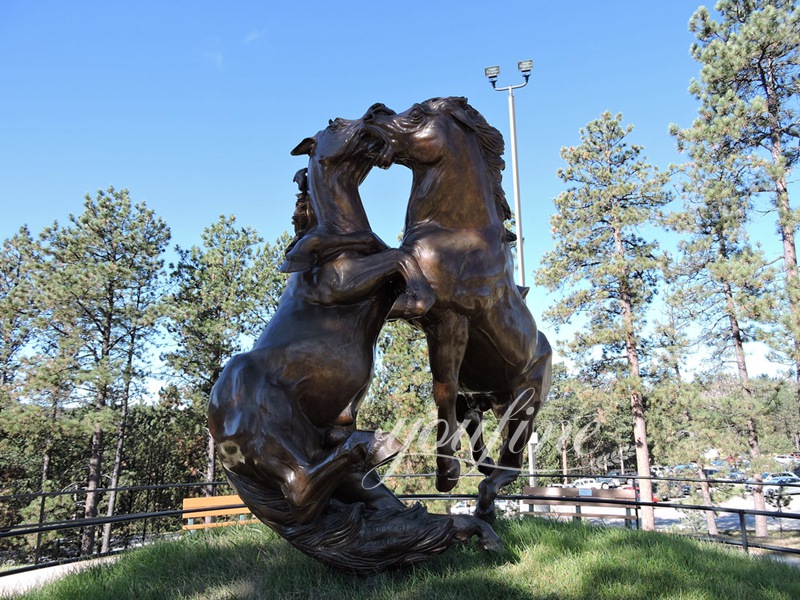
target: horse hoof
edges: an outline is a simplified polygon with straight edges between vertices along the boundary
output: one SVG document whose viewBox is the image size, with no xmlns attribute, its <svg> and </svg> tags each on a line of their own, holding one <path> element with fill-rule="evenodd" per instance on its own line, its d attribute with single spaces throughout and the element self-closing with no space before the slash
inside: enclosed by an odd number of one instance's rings
<svg viewBox="0 0 800 600">
<path fill-rule="evenodd" d="M 453 459 L 440 459 L 437 467 L 436 486 L 437 490 L 443 493 L 451 491 L 457 485 L 460 475 L 460 466 L 458 462 Z"/>
<path fill-rule="evenodd" d="M 388 318 L 389 320 L 401 318 L 402 319 L 411 319 L 422 316 L 427 313 L 435 301 L 435 297 L 431 294 L 423 292 L 406 291 L 399 296 L 394 303 L 390 311 Z"/>
<path fill-rule="evenodd" d="M 373 467 L 378 466 L 392 459 L 399 453 L 403 446 L 399 440 L 389 433 L 385 433 L 375 436 L 375 442 L 370 448 L 367 458 L 367 463 Z"/>
<path fill-rule="evenodd" d="M 486 457 L 483 461 L 478 464 L 478 469 L 480 473 L 486 476 L 490 475 L 494 472 L 495 466 L 493 459 Z"/>
<path fill-rule="evenodd" d="M 482 549 L 491 552 L 498 552 L 502 550 L 503 546 L 503 542 L 495 532 L 487 525 L 479 539 L 478 546 Z"/>
</svg>

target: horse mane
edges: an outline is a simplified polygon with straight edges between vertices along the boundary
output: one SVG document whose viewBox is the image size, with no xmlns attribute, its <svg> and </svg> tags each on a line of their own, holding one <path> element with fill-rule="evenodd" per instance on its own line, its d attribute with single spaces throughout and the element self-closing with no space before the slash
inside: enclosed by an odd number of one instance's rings
<svg viewBox="0 0 800 600">
<path fill-rule="evenodd" d="M 450 97 L 446 98 L 434 98 L 427 102 L 432 104 L 437 103 L 450 105 L 451 109 L 462 113 L 458 116 L 473 128 L 483 155 L 492 186 L 492 191 L 498 213 L 504 221 L 512 218 L 512 213 L 502 186 L 502 172 L 505 167 L 505 162 L 502 157 L 504 150 L 504 141 L 501 133 L 487 122 L 481 113 L 471 106 L 465 97 Z M 509 231 L 509 241 L 513 241 L 517 237 Z"/>
<path fill-rule="evenodd" d="M 295 236 L 285 250 L 285 254 L 289 253 L 306 233 L 311 225 L 311 210 L 310 197 L 308 189 L 307 172 L 308 168 L 303 168 L 296 173 L 293 180 L 298 186 L 299 191 L 296 195 L 295 209 L 292 218 L 292 224 L 295 232 Z"/>
</svg>

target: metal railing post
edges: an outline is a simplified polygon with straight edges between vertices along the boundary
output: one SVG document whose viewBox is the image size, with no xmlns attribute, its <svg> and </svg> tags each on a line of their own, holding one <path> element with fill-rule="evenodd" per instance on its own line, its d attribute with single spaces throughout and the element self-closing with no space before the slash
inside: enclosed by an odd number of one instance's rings
<svg viewBox="0 0 800 600">
<path fill-rule="evenodd" d="M 746 517 L 744 511 L 738 511 L 739 519 L 739 524 L 741 535 L 742 541 L 742 545 L 745 552 L 749 554 L 749 548 L 747 532 L 746 521 Z"/>
</svg>

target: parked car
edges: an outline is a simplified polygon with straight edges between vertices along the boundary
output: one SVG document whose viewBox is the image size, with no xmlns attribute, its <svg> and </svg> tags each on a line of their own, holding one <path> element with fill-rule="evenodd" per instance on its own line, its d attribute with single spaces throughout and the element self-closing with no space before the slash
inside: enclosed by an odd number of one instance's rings
<svg viewBox="0 0 800 600">
<path fill-rule="evenodd" d="M 782 471 L 784 472 L 768 473 L 762 473 L 762 485 L 766 485 L 770 483 L 774 483 L 777 479 L 786 477 L 793 478 L 797 477 L 793 472 L 789 471 Z M 748 479 L 745 483 L 745 491 L 752 491 L 753 487 L 755 484 L 754 480 Z M 765 491 L 766 494 L 766 488 Z"/>
<path fill-rule="evenodd" d="M 781 464 L 788 465 L 792 464 L 797 460 L 790 454 L 780 454 L 775 456 L 775 461 Z"/>
<path fill-rule="evenodd" d="M 647 501 L 646 499 L 641 497 L 638 481 L 633 484 L 627 484 L 620 486 L 622 490 L 623 489 L 632 489 L 636 491 L 636 496 L 637 500 L 642 501 Z M 658 496 L 654 489 L 650 502 L 658 502 Z"/>
<path fill-rule="evenodd" d="M 615 479 L 608 477 L 597 477 L 596 479 L 600 484 L 601 489 L 610 489 L 618 487 Z"/>
<path fill-rule="evenodd" d="M 474 512 L 474 506 L 468 501 L 463 500 L 458 502 L 450 508 L 450 513 L 458 515 L 472 515 Z"/>
<path fill-rule="evenodd" d="M 570 485 L 570 487 L 582 489 L 607 489 L 612 486 L 610 479 L 606 478 L 606 481 L 603 482 L 595 478 L 583 478 L 573 481 Z"/>
<path fill-rule="evenodd" d="M 724 479 L 732 480 L 738 482 L 745 482 L 747 478 L 744 472 L 740 471 L 734 471 L 731 471 L 724 475 Z"/>
<path fill-rule="evenodd" d="M 800 494 L 800 477 L 791 476 L 793 477 L 778 477 L 769 480 L 769 485 L 764 485 L 764 494 L 768 497 L 773 497 L 779 495 L 796 495 Z"/>
<path fill-rule="evenodd" d="M 635 479 L 638 473 L 634 471 L 611 471 L 606 474 L 605 478 L 610 479 L 614 486 L 619 487 L 625 484 L 631 485 Z"/>
<path fill-rule="evenodd" d="M 507 516 L 517 511 L 519 506 L 518 502 L 511 500 L 495 500 L 495 506 L 499 516 Z"/>
</svg>

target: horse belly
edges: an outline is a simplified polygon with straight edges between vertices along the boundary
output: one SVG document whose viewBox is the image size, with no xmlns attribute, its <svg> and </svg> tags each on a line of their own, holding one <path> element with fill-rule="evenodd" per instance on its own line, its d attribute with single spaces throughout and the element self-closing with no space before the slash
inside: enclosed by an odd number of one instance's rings
<svg viewBox="0 0 800 600">
<path fill-rule="evenodd" d="M 533 318 L 523 302 L 508 298 L 504 298 L 479 319 L 470 319 L 470 325 L 468 342 L 460 374 L 461 383 L 471 391 L 482 392 L 513 392 L 521 382 L 526 380 L 536 359 L 537 328 Z"/>
<path fill-rule="evenodd" d="M 373 356 L 371 346 L 367 351 L 357 344 L 345 343 L 327 343 L 323 339 L 303 344 L 296 344 L 287 349 L 280 368 L 281 386 L 290 389 L 294 400 L 311 422 L 320 427 L 327 427 L 339 421 L 356 408 L 366 393 L 373 370 Z"/>
<path fill-rule="evenodd" d="M 513 282 L 513 277 L 505 249 L 498 244 L 492 244 L 479 232 L 466 231 L 455 235 L 451 232 L 440 232 L 436 235 L 429 235 L 410 244 L 418 264 L 434 290 L 436 297 L 435 309 L 449 308 L 466 315 L 478 314 L 499 300 Z"/>
</svg>

